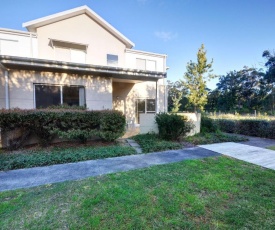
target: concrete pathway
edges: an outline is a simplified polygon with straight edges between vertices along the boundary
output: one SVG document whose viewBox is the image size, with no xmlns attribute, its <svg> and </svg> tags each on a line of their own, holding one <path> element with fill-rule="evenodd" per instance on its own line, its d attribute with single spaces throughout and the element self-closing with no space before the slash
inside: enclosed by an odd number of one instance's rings
<svg viewBox="0 0 275 230">
<path fill-rule="evenodd" d="M 127 139 L 127 143 L 133 148 L 134 148 L 137 153 L 140 154 L 142 153 L 142 150 L 140 146 L 137 142 L 132 139 Z"/>
<path fill-rule="evenodd" d="M 154 165 L 158 165 L 172 163 L 190 159 L 195 159 L 213 156 L 219 156 L 220 154 L 197 147 L 194 148 L 184 149 L 146 154 L 134 155 L 96 160 L 87 161 L 75 163 L 63 164 L 56 165 L 45 167 L 39 167 L 27 169 L 14 170 L 3 172 L 5 171 L 0 171 L 0 191 L 12 190 L 20 188 L 25 188 L 54 183 L 72 180 L 74 180 L 111 173 L 120 172 L 149 167 Z"/>
<path fill-rule="evenodd" d="M 262 148 L 249 145 L 244 144 L 229 142 L 225 142 L 227 143 L 210 144 L 206 145 L 199 145 L 199 147 L 219 153 L 228 156 L 254 164 L 260 166 L 271 169 L 275 170 L 275 151 Z"/>
</svg>

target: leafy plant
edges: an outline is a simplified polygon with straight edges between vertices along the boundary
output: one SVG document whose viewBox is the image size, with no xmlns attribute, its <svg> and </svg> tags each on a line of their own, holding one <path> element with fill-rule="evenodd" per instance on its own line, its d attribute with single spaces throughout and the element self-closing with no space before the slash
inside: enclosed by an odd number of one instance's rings
<svg viewBox="0 0 275 230">
<path fill-rule="evenodd" d="M 9 170 L 42 166 L 46 166 L 56 164 L 76 162 L 88 160 L 101 159 L 110 157 L 114 157 L 137 154 L 133 148 L 129 147 L 116 146 L 99 147 L 95 147 L 61 148 L 54 148 L 50 150 L 31 151 L 27 151 L 21 152 L 17 154 L 12 154 L 4 153 L 0 154 L 0 170 Z"/>
<path fill-rule="evenodd" d="M 107 141 L 112 141 L 123 135 L 125 128 L 126 120 L 125 122 L 125 117 L 121 112 L 108 110 L 100 111 L 75 110 L 71 109 L 52 109 L 30 110 L 13 109 L 9 110 L 2 109 L 0 112 L 0 128 L 4 134 L 10 131 L 11 133 L 17 130 L 24 130 L 21 135 L 15 138 L 11 135 L 8 139 L 9 146 L 13 149 L 19 148 L 25 139 L 29 137 L 27 134 L 32 134 L 36 136 L 41 146 L 45 146 L 51 143 L 55 136 L 56 137 L 78 140 L 84 142 L 95 135 Z"/>
<path fill-rule="evenodd" d="M 177 140 L 182 136 L 184 136 L 193 129 L 193 124 L 187 120 L 187 117 L 175 114 L 161 113 L 160 113 L 156 115 L 155 120 L 158 126 L 159 131 L 159 135 L 162 139 L 167 140 Z"/>
<path fill-rule="evenodd" d="M 202 115 L 201 120 L 201 132 L 204 133 L 213 132 L 217 132 L 219 130 L 218 125 L 216 121 L 216 120 L 210 118 L 204 115 Z"/>
<path fill-rule="evenodd" d="M 133 137 L 134 140 L 138 142 L 142 149 L 142 150 L 144 153 L 162 151 L 169 150 L 178 149 L 182 147 L 180 143 L 176 142 L 161 140 L 157 134 L 147 133 L 149 134 L 140 134 Z"/>
</svg>

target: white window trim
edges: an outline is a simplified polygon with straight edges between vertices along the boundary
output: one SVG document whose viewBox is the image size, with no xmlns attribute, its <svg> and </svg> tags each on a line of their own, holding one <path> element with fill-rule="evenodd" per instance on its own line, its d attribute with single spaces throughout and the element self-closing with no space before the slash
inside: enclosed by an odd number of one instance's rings
<svg viewBox="0 0 275 230">
<path fill-rule="evenodd" d="M 141 58 L 137 57 L 136 60 L 137 63 L 137 60 L 141 60 L 145 61 L 145 69 L 141 69 L 139 70 L 152 71 L 157 71 L 157 61 L 156 60 Z M 149 61 L 155 62 L 155 70 L 148 70 L 147 68 L 148 64 L 148 60 Z M 137 64 L 136 62 L 136 66 L 137 68 Z"/>
<path fill-rule="evenodd" d="M 56 61 L 60 61 L 58 60 L 57 60 L 56 56 L 57 56 L 56 52 L 56 48 L 68 49 L 70 52 L 70 58 L 69 62 L 73 61 L 72 60 L 72 52 L 71 52 L 72 50 L 83 51 L 85 54 L 85 59 L 83 64 L 86 64 L 87 60 L 87 50 L 76 49 L 67 47 L 57 46 L 53 46 L 54 48 L 54 58 Z"/>
<path fill-rule="evenodd" d="M 108 54 L 106 56 L 107 66 L 119 66 L 119 55 L 115 54 L 106 53 Z M 108 64 L 108 55 L 116 56 L 117 58 L 117 64 L 115 65 Z"/>
</svg>

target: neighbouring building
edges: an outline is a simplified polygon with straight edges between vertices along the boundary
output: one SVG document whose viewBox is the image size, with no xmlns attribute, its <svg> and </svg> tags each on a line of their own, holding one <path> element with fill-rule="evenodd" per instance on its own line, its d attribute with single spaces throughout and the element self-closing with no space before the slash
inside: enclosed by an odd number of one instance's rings
<svg viewBox="0 0 275 230">
<path fill-rule="evenodd" d="M 28 32 L 6 29 L 0 29 L 0 108 L 11 108 L 32 109 L 63 104 L 85 106 L 91 110 L 114 109 L 122 111 L 126 115 L 127 123 L 139 124 L 139 113 L 150 113 L 163 112 L 167 110 L 167 99 L 165 82 L 166 74 L 166 55 L 134 50 L 134 43 L 127 38 L 88 7 L 82 6 L 77 8 L 23 23 Z"/>
</svg>

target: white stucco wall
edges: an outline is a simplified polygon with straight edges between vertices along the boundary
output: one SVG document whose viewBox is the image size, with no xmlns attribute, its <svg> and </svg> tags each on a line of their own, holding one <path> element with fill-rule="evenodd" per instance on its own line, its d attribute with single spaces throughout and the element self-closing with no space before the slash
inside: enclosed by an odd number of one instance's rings
<svg viewBox="0 0 275 230">
<path fill-rule="evenodd" d="M 53 39 L 83 44 L 87 44 L 88 46 L 86 57 L 86 64 L 104 65 L 105 67 L 107 64 L 107 54 L 111 54 L 118 55 L 118 66 L 124 67 L 125 57 L 124 53 L 126 46 L 122 42 L 111 34 L 88 16 L 86 14 L 82 14 L 74 17 L 37 28 L 38 42 L 39 58 L 55 60 L 55 52 L 53 48 L 50 43 L 50 38 Z"/>
<path fill-rule="evenodd" d="M 150 132 L 158 133 L 158 128 L 156 123 L 155 122 L 155 114 L 140 114 L 140 133 L 143 134 Z M 179 115 L 183 115 L 187 117 L 189 121 L 190 121 L 194 124 L 194 128 L 186 135 L 188 136 L 192 136 L 196 134 L 196 133 L 200 133 L 201 115 L 202 114 L 196 113 L 198 114 L 192 113 L 179 113 Z"/>
<path fill-rule="evenodd" d="M 137 69 L 136 60 L 138 59 L 142 59 L 156 62 L 156 70 L 154 71 L 162 72 L 166 72 L 166 55 L 150 53 L 148 52 L 134 50 L 130 49 L 126 49 L 125 52 L 125 68 Z"/>
<path fill-rule="evenodd" d="M 38 51 L 37 48 L 37 38 L 35 34 L 26 32 L 13 30 L 5 29 L 0 29 L 0 55 L 6 55 L 24 57 L 30 57 L 37 58 Z"/>
<path fill-rule="evenodd" d="M 165 96 L 163 83 L 163 79 L 158 81 L 158 94 L 156 91 L 156 82 L 149 82 L 151 81 L 135 83 L 119 82 L 113 82 L 113 108 L 122 112 L 126 115 L 126 119 L 128 123 L 137 123 L 136 113 L 135 108 L 135 103 L 136 99 L 154 99 L 158 98 L 158 102 L 157 104 L 158 108 L 158 112 L 165 112 L 167 103 L 165 101 Z"/>
<path fill-rule="evenodd" d="M 16 107 L 24 109 L 33 109 L 35 105 L 34 104 L 34 83 L 40 83 L 62 85 L 80 85 L 85 87 L 86 100 L 87 108 L 93 110 L 112 109 L 112 83 L 111 79 L 102 77 L 87 75 L 82 76 L 74 74 L 58 73 L 44 72 L 26 71 L 22 71 L 12 70 L 9 74 L 10 81 L 9 85 L 10 91 L 10 107 L 14 109 Z"/>
</svg>

